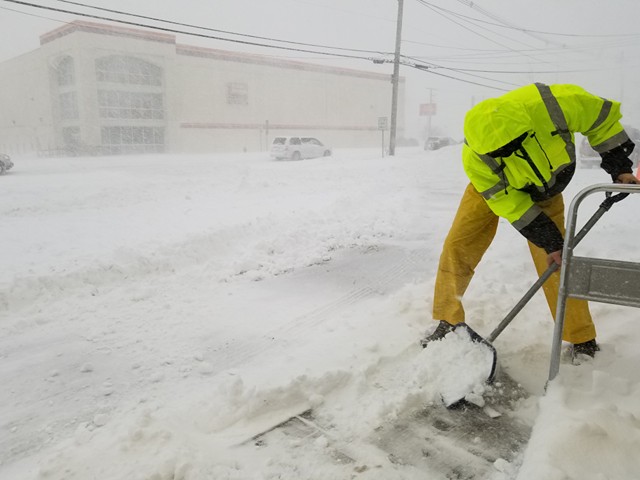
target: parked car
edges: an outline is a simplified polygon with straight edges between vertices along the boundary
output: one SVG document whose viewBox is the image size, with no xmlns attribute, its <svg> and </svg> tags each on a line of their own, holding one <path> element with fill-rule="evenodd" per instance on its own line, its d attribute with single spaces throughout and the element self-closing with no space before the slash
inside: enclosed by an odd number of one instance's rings
<svg viewBox="0 0 640 480">
<path fill-rule="evenodd" d="M 281 159 L 296 160 L 328 156 L 332 155 L 332 150 L 317 139 L 312 137 L 306 137 L 289 136 L 285 137 L 275 137 L 271 146 L 270 153 L 271 158 L 277 160 Z"/>
<path fill-rule="evenodd" d="M 453 138 L 449 137 L 429 137 L 426 141 L 424 146 L 424 150 L 436 150 L 443 147 L 456 144 L 456 142 Z"/>
<path fill-rule="evenodd" d="M 579 165 L 583 168 L 598 168 L 601 163 L 601 157 L 590 145 L 587 138 L 583 137 L 578 150 Z M 636 145 L 630 157 L 633 164 L 633 168 L 636 169 L 640 159 L 640 130 L 629 126 L 625 126 L 625 130 L 631 139 Z"/>
<path fill-rule="evenodd" d="M 2 153 L 0 153 L 0 175 L 1 175 L 5 174 L 8 170 L 12 168 L 14 165 L 9 155 Z"/>
</svg>

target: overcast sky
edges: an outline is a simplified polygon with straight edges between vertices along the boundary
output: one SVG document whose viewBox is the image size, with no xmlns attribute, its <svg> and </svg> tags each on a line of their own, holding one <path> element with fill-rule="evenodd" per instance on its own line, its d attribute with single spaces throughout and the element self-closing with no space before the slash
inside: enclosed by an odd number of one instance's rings
<svg viewBox="0 0 640 480">
<path fill-rule="evenodd" d="M 636 79 L 640 73 L 640 0 L 535 0 L 404 0 L 402 51 L 406 63 L 430 67 L 428 72 L 404 65 L 400 71 L 407 81 L 407 119 L 409 131 L 416 134 L 426 125 L 426 117 L 418 117 L 418 106 L 431 100 L 438 105 L 438 113 L 432 119 L 433 126 L 455 136 L 460 135 L 464 113 L 474 102 L 530 82 L 577 83 L 599 95 L 621 100 L 627 121 L 640 126 L 640 93 L 636 87 Z M 178 42 L 230 50 L 236 50 L 392 74 L 392 64 L 374 65 L 372 57 L 392 59 L 374 52 L 394 52 L 398 1 L 394 0 L 83 0 L 76 2 L 57 0 L 26 0 L 30 4 L 131 22 L 240 40 L 359 57 L 355 59 L 254 46 L 177 34 Z M 0 43 L 0 62 L 38 48 L 40 35 L 75 19 L 100 20 L 0 0 L 0 26 L 4 41 Z M 169 24 L 88 8 L 83 5 L 119 11 L 212 29 L 271 39 L 266 40 Z M 272 41 L 280 40 L 315 45 L 319 47 Z"/>
</svg>

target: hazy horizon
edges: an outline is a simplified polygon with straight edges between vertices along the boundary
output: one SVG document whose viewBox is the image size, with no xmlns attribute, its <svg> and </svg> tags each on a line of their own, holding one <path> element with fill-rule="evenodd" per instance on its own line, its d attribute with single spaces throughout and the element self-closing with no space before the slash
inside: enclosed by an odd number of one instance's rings
<svg viewBox="0 0 640 480">
<path fill-rule="evenodd" d="M 407 137 L 421 137 L 426 129 L 428 118 L 418 114 L 419 104 L 433 102 L 439 107 L 431 122 L 434 131 L 461 138 L 463 113 L 477 101 L 535 81 L 551 83 L 577 83 L 598 95 L 622 101 L 626 123 L 640 125 L 640 96 L 631 82 L 640 65 L 636 59 L 640 44 L 640 33 L 635 33 L 640 4 L 627 0 L 620 0 L 605 7 L 594 1 L 566 0 L 561 3 L 548 0 L 537 2 L 495 0 L 446 2 L 442 0 L 404 0 L 401 55 L 404 63 L 428 67 L 428 71 L 403 65 L 399 73 L 406 79 L 405 110 Z M 397 2 L 378 0 L 353 0 L 347 3 L 336 0 L 222 0 L 214 3 L 194 2 L 188 8 L 174 0 L 161 3 L 143 0 L 133 3 L 122 0 L 98 0 L 82 3 L 57 0 L 45 0 L 27 5 L 3 0 L 0 26 L 11 41 L 0 44 L 0 62 L 39 48 L 39 36 L 75 19 L 110 23 L 94 16 L 138 24 L 196 33 L 203 36 L 176 34 L 178 43 L 210 47 L 391 74 L 397 21 Z M 277 49 L 237 42 L 277 45 L 291 50 Z M 374 65 L 373 58 L 387 59 L 386 63 Z M 233 41 L 224 41 L 202 36 L 224 37 Z M 90 16 L 72 15 L 60 10 L 72 11 Z M 127 16 L 114 12 L 125 12 L 138 16 Z M 331 53 L 323 55 L 307 51 Z"/>
</svg>

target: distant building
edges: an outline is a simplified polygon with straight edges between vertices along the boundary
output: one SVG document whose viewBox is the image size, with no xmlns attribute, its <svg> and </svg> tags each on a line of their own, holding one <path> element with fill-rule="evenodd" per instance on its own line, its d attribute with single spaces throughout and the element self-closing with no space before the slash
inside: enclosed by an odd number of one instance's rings
<svg viewBox="0 0 640 480">
<path fill-rule="evenodd" d="M 175 36 L 148 30 L 131 29 L 81 21 L 75 21 L 41 36 L 38 49 L 0 64 L 0 150 L 12 154 L 69 155 L 142 153 L 147 152 L 207 152 L 264 150 L 276 134 L 316 136 L 336 147 L 380 146 L 379 118 L 390 116 L 391 76 L 353 69 L 330 67 L 251 54 L 176 44 Z M 403 106 L 404 82 L 401 78 L 398 104 Z M 401 106 L 397 119 L 404 118 Z M 402 124 L 399 119 L 398 132 L 402 132 Z"/>
</svg>

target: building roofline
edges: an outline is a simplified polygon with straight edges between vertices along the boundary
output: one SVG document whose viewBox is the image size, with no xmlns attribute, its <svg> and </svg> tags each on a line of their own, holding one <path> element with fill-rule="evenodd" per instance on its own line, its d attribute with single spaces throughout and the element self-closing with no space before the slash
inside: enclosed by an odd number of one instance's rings
<svg viewBox="0 0 640 480">
<path fill-rule="evenodd" d="M 137 38 L 142 40 L 153 41 L 163 43 L 176 44 L 176 36 L 174 35 L 147 30 L 116 26 L 93 22 L 89 22 L 81 20 L 75 20 L 40 36 L 40 44 L 43 45 L 57 39 L 78 31 L 83 32 L 133 38 Z"/>
<path fill-rule="evenodd" d="M 326 66 L 298 61 L 286 60 L 262 55 L 181 44 L 177 44 L 175 35 L 147 30 L 117 26 L 81 20 L 76 20 L 40 36 L 40 44 L 44 45 L 67 35 L 78 32 L 124 37 L 175 45 L 176 53 L 180 55 L 206 58 L 243 63 L 263 65 L 305 71 L 321 72 L 339 75 L 350 76 L 380 80 L 389 80 L 389 74 L 385 74 L 341 67 Z M 404 82 L 402 76 L 399 81 Z"/>
<path fill-rule="evenodd" d="M 176 44 L 176 52 L 178 55 L 191 56 L 245 63 L 256 64 L 307 71 L 323 72 L 341 75 L 362 77 L 379 80 L 389 80 L 390 76 L 385 74 L 341 67 L 326 66 L 297 61 L 287 60 L 261 55 L 230 51 L 189 45 Z"/>
</svg>

